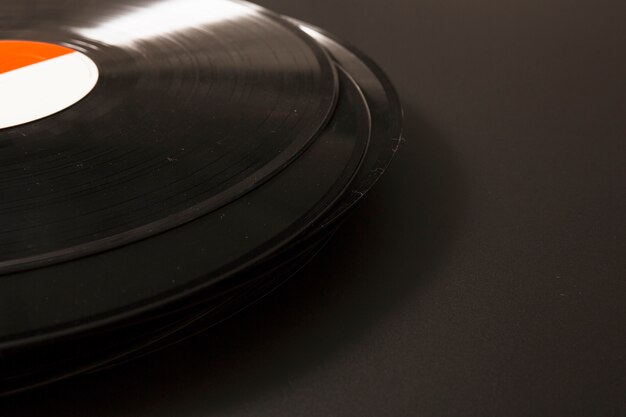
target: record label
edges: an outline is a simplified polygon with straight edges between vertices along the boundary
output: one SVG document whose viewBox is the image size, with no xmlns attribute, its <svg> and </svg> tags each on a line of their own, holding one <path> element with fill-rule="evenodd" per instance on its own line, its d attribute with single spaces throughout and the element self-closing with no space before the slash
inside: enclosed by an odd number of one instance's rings
<svg viewBox="0 0 626 417">
<path fill-rule="evenodd" d="M 93 89 L 98 79 L 98 69 L 94 62 L 84 54 L 73 49 L 58 45 L 39 42 L 10 40 L 12 41 L 0 41 L 0 129 L 16 126 L 43 118 L 68 108 L 83 98 Z"/>
</svg>

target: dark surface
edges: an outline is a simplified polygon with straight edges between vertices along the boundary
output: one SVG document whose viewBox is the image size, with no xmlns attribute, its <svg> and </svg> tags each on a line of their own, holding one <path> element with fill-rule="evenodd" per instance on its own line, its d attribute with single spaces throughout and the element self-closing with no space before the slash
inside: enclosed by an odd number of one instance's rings
<svg viewBox="0 0 626 417">
<path fill-rule="evenodd" d="M 315 1 L 272 0 L 263 4 L 322 26 L 356 44 L 382 64 L 400 91 L 406 110 L 406 144 L 389 171 L 326 249 L 299 275 L 259 305 L 208 334 L 120 369 L 67 382 L 1 402 L 1 416 L 327 416 L 332 415 L 385 416 L 618 416 L 626 414 L 626 339 L 624 328 L 626 313 L 626 164 L 626 28 L 623 2 L 551 1 Z"/>
</svg>

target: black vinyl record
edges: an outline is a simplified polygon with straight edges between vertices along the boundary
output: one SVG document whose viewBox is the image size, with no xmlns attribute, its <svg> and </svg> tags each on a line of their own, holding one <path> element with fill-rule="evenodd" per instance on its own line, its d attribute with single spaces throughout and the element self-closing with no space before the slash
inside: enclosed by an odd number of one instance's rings
<svg viewBox="0 0 626 417">
<path fill-rule="evenodd" d="M 263 207 L 243 208 L 251 205 L 240 198 L 285 168 L 316 139 L 334 110 L 337 92 L 336 72 L 324 50 L 297 28 L 252 5 L 224 0 L 206 3 L 194 1 L 146 3 L 125 1 L 73 3 L 0 3 L 2 40 L 24 40 L 60 44 L 81 51 L 98 66 L 99 78 L 92 92 L 71 107 L 43 119 L 0 129 L 0 275 L 0 341 L 14 340 L 17 334 L 41 335 L 42 329 L 76 324 L 87 317 L 101 317 L 187 285 L 197 278 L 223 274 L 246 254 L 273 238 L 263 230 L 270 219 L 263 220 Z M 188 236 L 178 227 L 211 212 L 215 228 Z M 184 241 L 162 237 L 173 228 Z M 214 213 L 232 201 L 240 208 Z M 236 222 L 240 215 L 253 221 L 251 227 Z M 84 257 L 95 252 L 103 256 Z"/>
<path fill-rule="evenodd" d="M 0 90 L 16 98 L 16 105 L 0 115 L 0 395 L 111 366 L 175 343 L 219 322 L 256 301 L 295 273 L 327 242 L 346 215 L 382 175 L 400 145 L 402 113 L 397 94 L 381 70 L 367 57 L 321 30 L 248 3 L 229 0 L 186 0 L 87 2 L 78 6 L 73 2 L 16 4 L 0 0 L 0 46 Z M 44 98 L 31 106 L 33 97 Z"/>
<path fill-rule="evenodd" d="M 336 76 L 323 49 L 291 26 L 254 7 L 231 1 L 130 2 L 125 1 L 81 2 L 80 6 L 60 2 L 0 2 L 0 17 L 11 24 L 0 25 L 0 41 L 22 40 L 59 44 L 86 55 L 97 66 L 98 80 L 90 94 L 71 107 L 42 120 L 0 129 L 0 237 L 0 274 L 96 253 L 160 233 L 212 211 L 237 198 L 269 178 L 300 154 L 326 123 L 336 98 Z"/>
</svg>

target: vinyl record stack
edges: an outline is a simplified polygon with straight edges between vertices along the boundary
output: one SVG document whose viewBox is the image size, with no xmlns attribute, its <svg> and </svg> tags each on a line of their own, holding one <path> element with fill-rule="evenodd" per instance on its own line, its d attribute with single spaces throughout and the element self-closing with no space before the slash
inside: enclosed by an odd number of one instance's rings
<svg viewBox="0 0 626 417">
<path fill-rule="evenodd" d="M 256 301 L 299 270 L 331 236 L 349 212 L 382 175 L 402 142 L 400 104 L 390 82 L 372 61 L 325 31 L 249 3 L 229 0 L 132 0 L 51 2 L 46 0 L 0 1 L 0 328 L 0 393 L 9 394 L 87 372 L 109 367 L 167 346 L 213 326 Z"/>
</svg>

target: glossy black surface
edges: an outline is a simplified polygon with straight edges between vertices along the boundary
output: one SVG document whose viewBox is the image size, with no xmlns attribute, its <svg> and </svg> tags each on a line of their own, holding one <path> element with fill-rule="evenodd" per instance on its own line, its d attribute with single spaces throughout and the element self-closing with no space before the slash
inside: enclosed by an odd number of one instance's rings
<svg viewBox="0 0 626 417">
<path fill-rule="evenodd" d="M 101 75 L 95 89 L 84 99 L 67 110 L 35 122 L 0 130 L 0 274 L 83 256 L 126 244 L 173 228 L 227 204 L 268 179 L 299 155 L 326 123 L 336 99 L 336 75 L 324 51 L 298 31 L 254 7 L 224 0 L 208 2 L 136 1 L 81 2 L 79 8 L 59 1 L 0 2 L 0 39 L 21 39 L 63 44 L 83 52 L 97 64 Z"/>
<path fill-rule="evenodd" d="M 0 348 L 13 348 L 91 330 L 188 296 L 248 267 L 298 237 L 326 212 L 345 192 L 360 166 L 370 138 L 370 116 L 362 94 L 346 75 L 342 75 L 342 92 L 329 125 L 305 152 L 286 168 L 262 185 L 217 211 L 170 231 L 115 250 L 53 266 L 5 276 L 0 279 Z"/>
</svg>

